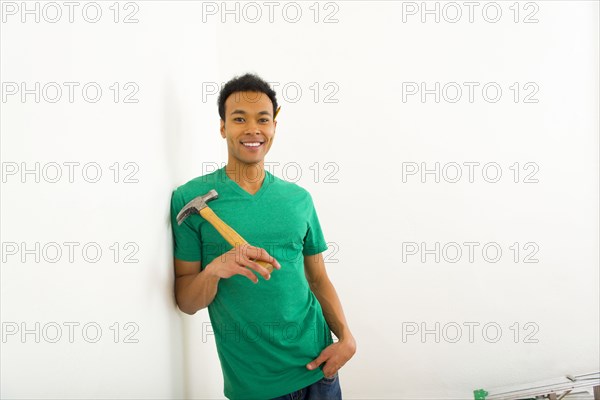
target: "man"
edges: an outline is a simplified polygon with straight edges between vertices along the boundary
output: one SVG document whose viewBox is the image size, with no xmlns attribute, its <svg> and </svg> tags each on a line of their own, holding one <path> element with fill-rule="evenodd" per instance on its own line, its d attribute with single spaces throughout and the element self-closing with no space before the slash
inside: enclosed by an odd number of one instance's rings
<svg viewBox="0 0 600 400">
<path fill-rule="evenodd" d="M 278 398 L 341 399 L 341 392 L 337 372 L 356 352 L 356 343 L 347 323 L 337 294 L 327 275 L 322 254 L 327 248 L 310 193 L 297 185 L 277 178 L 264 168 L 264 159 L 275 138 L 276 123 L 274 117 L 277 106 L 276 94 L 267 83 L 255 75 L 247 74 L 230 80 L 222 89 L 219 96 L 220 131 L 228 146 L 228 161 L 226 166 L 214 172 L 194 179 L 174 191 L 171 205 L 175 260 L 175 293 L 178 306 L 184 313 L 193 314 L 207 306 L 224 378 L 224 393 L 228 398 L 261 399 Z M 251 244 L 232 248 L 207 221 L 198 215 L 189 216 L 180 227 L 174 217 L 188 201 L 215 188 L 219 197 L 208 204 L 216 214 Z M 274 268 L 271 273 L 254 260 L 269 262 Z M 333 344 L 332 331 L 339 340 Z"/>
</svg>

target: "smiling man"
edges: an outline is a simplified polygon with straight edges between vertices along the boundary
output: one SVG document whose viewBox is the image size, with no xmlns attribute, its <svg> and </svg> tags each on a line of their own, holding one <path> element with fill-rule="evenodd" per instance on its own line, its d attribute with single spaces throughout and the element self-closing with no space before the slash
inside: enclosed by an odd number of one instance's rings
<svg viewBox="0 0 600 400">
<path fill-rule="evenodd" d="M 338 371 L 356 352 L 356 342 L 348 327 L 338 296 L 327 275 L 322 254 L 327 248 L 311 196 L 305 189 L 276 177 L 264 168 L 264 159 L 273 143 L 277 124 L 274 117 L 277 106 L 276 94 L 267 83 L 255 75 L 247 74 L 233 79 L 223 86 L 219 97 L 220 133 L 227 143 L 228 161 L 226 166 L 214 172 L 194 179 L 174 190 L 171 208 L 174 243 L 175 293 L 178 306 L 184 313 L 193 314 L 207 306 L 224 378 L 224 393 L 228 398 L 253 399 L 342 399 Z M 175 216 L 188 201 L 214 188 L 220 196 L 209 204 L 217 215 L 253 245 L 231 247 L 206 220 L 198 215 L 189 216 L 181 226 L 177 224 Z M 257 259 L 274 265 L 272 273 L 258 263 Z M 333 343 L 332 332 L 339 340 Z"/>
</svg>

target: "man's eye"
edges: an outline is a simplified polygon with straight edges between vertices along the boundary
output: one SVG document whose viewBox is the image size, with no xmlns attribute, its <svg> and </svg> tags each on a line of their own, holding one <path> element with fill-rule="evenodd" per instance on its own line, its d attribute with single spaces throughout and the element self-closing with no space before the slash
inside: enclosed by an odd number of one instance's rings
<svg viewBox="0 0 600 400">
<path fill-rule="evenodd" d="M 261 119 L 260 121 L 266 123 L 270 122 L 269 121 L 269 119 L 267 118 L 263 118 L 265 119 Z"/>
<path fill-rule="evenodd" d="M 233 121 L 239 122 L 243 121 L 243 118 L 242 117 L 238 117 L 233 119 L 235 120 Z"/>
</svg>

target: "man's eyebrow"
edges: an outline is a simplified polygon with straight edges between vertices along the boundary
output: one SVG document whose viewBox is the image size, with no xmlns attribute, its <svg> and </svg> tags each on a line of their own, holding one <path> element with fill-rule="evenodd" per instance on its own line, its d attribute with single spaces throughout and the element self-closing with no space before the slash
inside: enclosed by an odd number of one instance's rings
<svg viewBox="0 0 600 400">
<path fill-rule="evenodd" d="M 230 113 L 230 115 L 236 114 L 240 114 L 244 115 L 248 113 L 247 112 L 238 108 Z M 258 111 L 257 115 L 267 115 L 271 116 L 271 113 L 268 111 L 264 110 L 259 112 Z"/>
</svg>

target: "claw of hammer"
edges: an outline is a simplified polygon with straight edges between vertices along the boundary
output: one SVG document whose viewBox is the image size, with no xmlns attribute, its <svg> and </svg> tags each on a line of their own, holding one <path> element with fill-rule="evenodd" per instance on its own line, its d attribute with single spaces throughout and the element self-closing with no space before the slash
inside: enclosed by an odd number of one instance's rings
<svg viewBox="0 0 600 400">
<path fill-rule="evenodd" d="M 178 214 L 176 218 L 178 225 L 181 225 L 186 218 L 190 215 L 199 213 L 203 208 L 207 207 L 207 202 L 214 199 L 218 198 L 218 193 L 214 190 L 210 190 L 207 194 L 200 196 L 196 197 L 185 205 Z"/>
</svg>

